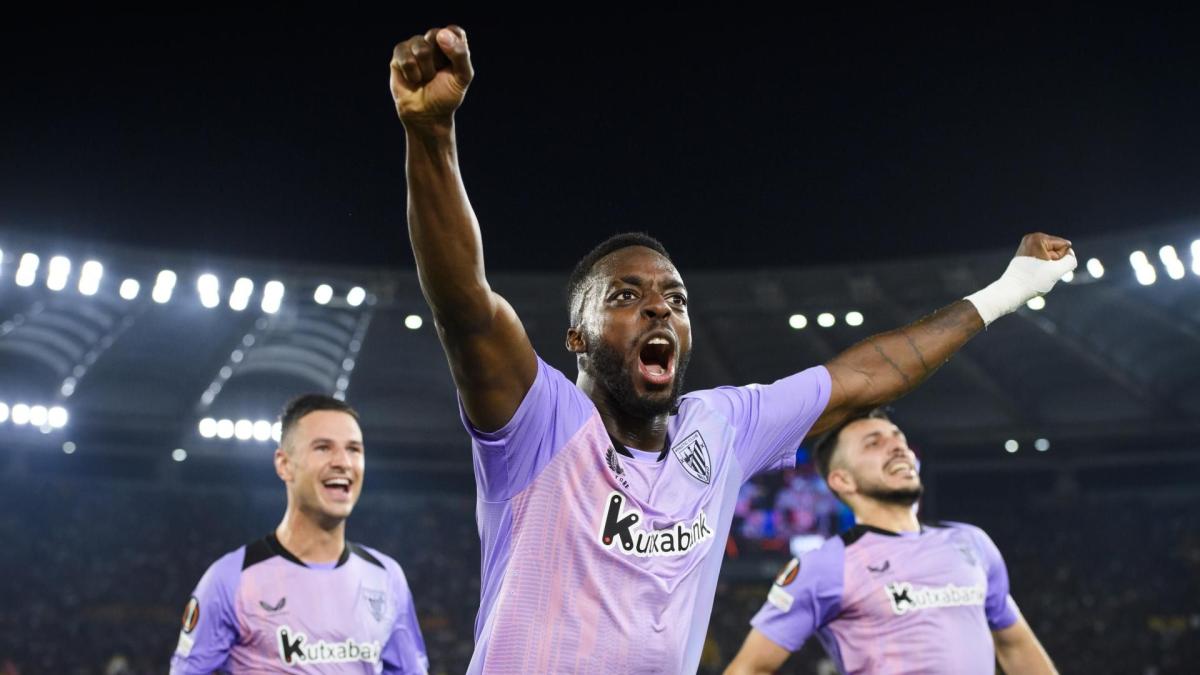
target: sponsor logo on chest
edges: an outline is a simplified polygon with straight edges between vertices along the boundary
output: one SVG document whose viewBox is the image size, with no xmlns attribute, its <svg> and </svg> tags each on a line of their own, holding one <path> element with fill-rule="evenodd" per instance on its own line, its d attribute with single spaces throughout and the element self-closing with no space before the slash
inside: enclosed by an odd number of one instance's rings
<svg viewBox="0 0 1200 675">
<path fill-rule="evenodd" d="M 607 508 L 599 536 L 599 543 L 604 548 L 639 557 L 674 556 L 684 555 L 712 536 L 705 512 L 701 510 L 691 522 L 677 522 L 666 528 L 647 532 L 637 525 L 644 519 L 639 509 L 623 510 L 625 499 L 621 493 L 611 492 L 607 500 Z"/>
<path fill-rule="evenodd" d="M 290 666 L 312 664 L 361 662 L 376 663 L 381 659 L 381 645 L 379 641 L 367 642 L 360 642 L 350 638 L 342 642 L 310 641 L 304 633 L 295 631 L 286 625 L 281 625 L 277 630 L 279 655 L 283 663 Z"/>
<path fill-rule="evenodd" d="M 933 608 L 983 605 L 986 597 L 986 586 L 982 584 L 967 586 L 959 586 L 952 584 L 936 587 L 915 586 L 908 582 L 893 582 L 885 585 L 884 589 L 890 603 L 893 613 L 899 616 L 909 612 Z"/>
</svg>

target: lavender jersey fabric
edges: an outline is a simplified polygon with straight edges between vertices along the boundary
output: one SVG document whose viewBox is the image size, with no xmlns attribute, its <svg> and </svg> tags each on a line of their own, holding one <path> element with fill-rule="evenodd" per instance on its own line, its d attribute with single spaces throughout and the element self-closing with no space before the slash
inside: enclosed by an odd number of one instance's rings
<svg viewBox="0 0 1200 675">
<path fill-rule="evenodd" d="M 292 672 L 339 674 L 425 674 L 429 667 L 407 580 L 395 560 L 365 546 L 350 543 L 335 566 L 307 566 L 283 548 L 273 534 L 219 558 L 202 577 L 185 611 L 183 628 L 171 664 L 170 675 L 196 675 L 222 671 L 234 674 Z"/>
<path fill-rule="evenodd" d="M 917 673 L 967 675 L 994 673 L 995 655 L 991 632 L 1013 625 L 1019 612 L 1009 593 L 1007 570 L 997 547 L 981 529 L 961 523 L 943 523 L 936 526 L 924 525 L 919 533 L 896 533 L 861 525 L 829 540 L 820 548 L 790 562 L 775 580 L 765 604 L 752 620 L 753 626 L 781 647 L 795 652 L 814 632 L 842 673 Z"/>
<path fill-rule="evenodd" d="M 697 669 L 739 486 L 756 473 L 794 465 L 796 449 L 829 400 L 830 379 L 824 367 L 816 367 L 766 385 L 721 388 L 686 394 L 669 422 L 666 454 L 631 451 L 632 457 L 617 452 L 593 403 L 569 379 L 539 359 L 536 380 L 508 425 L 493 433 L 478 432 L 462 417 L 473 439 L 475 473 L 478 489 L 477 516 L 482 545 L 482 596 L 470 673 L 691 673 Z"/>
</svg>

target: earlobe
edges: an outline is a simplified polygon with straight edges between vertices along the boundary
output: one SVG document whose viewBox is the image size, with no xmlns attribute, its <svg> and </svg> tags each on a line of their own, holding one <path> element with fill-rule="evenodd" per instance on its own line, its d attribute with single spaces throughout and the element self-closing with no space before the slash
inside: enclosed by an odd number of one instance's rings
<svg viewBox="0 0 1200 675">
<path fill-rule="evenodd" d="M 573 327 L 568 329 L 565 344 L 568 351 L 578 354 L 585 353 L 587 349 L 585 341 L 581 332 L 577 328 Z"/>
</svg>

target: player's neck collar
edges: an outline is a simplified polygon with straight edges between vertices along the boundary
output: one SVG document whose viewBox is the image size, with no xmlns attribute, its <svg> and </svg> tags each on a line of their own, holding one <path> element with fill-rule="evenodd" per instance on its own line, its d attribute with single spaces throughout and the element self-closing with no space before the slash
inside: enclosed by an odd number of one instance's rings
<svg viewBox="0 0 1200 675">
<path fill-rule="evenodd" d="M 268 547 L 272 552 L 289 561 L 302 566 L 308 567 L 309 566 L 284 547 L 274 532 L 270 532 L 265 539 Z M 351 547 L 348 543 L 344 543 L 342 551 L 335 565 L 335 568 L 340 567 L 348 561 L 351 553 Z"/>
<path fill-rule="evenodd" d="M 884 536 L 895 537 L 913 536 L 924 534 L 927 529 L 925 523 L 918 523 L 919 527 L 918 532 L 908 532 L 902 533 L 866 524 L 857 524 L 839 535 L 846 545 L 852 544 L 868 533 L 872 533 Z"/>
<path fill-rule="evenodd" d="M 610 432 L 609 436 L 615 450 L 619 453 L 631 459 L 640 459 L 640 457 L 635 457 L 633 453 L 613 435 Z M 658 455 L 655 461 L 661 461 L 665 459 L 670 445 L 670 438 L 669 433 L 664 436 L 663 446 Z M 644 453 L 648 451 L 640 451 Z"/>
</svg>

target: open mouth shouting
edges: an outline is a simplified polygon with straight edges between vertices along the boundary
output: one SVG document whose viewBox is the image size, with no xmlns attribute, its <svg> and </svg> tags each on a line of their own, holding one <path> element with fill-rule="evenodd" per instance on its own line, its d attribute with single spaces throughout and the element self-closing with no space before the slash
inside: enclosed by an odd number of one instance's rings
<svg viewBox="0 0 1200 675">
<path fill-rule="evenodd" d="M 671 386 L 674 378 L 676 365 L 676 355 L 675 338 L 669 331 L 652 331 L 643 341 L 638 352 L 638 369 L 644 380 L 652 388 Z"/>
</svg>

